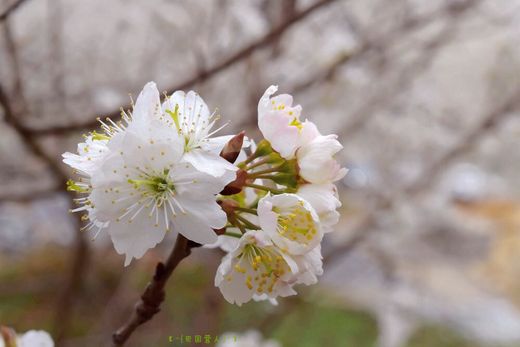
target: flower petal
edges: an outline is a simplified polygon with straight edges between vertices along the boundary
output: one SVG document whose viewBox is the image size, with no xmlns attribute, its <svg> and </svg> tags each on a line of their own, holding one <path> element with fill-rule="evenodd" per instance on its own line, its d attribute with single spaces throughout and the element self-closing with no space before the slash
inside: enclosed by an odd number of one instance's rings
<svg viewBox="0 0 520 347">
<path fill-rule="evenodd" d="M 155 217 L 150 217 L 148 211 L 142 211 L 129 223 L 130 217 L 129 215 L 119 221 L 111 221 L 108 230 L 117 253 L 126 255 L 125 262 L 125 266 L 128 266 L 133 258 L 139 259 L 145 254 L 148 249 L 153 248 L 164 239 L 166 233 L 166 229 L 163 216 L 157 217 L 158 223 L 154 225 Z"/>
<path fill-rule="evenodd" d="M 148 118 L 159 117 L 160 113 L 160 95 L 155 82 L 148 82 L 144 87 L 138 97 L 136 101 L 132 112 L 132 116 L 133 120 L 139 122 Z"/>
<path fill-rule="evenodd" d="M 234 172 L 238 168 L 221 157 L 217 154 L 213 152 L 204 151 L 199 149 L 195 149 L 188 152 L 184 154 L 183 160 L 191 164 L 198 170 L 202 172 L 206 173 L 215 177 L 219 177 L 223 175 L 228 171 Z"/>
</svg>

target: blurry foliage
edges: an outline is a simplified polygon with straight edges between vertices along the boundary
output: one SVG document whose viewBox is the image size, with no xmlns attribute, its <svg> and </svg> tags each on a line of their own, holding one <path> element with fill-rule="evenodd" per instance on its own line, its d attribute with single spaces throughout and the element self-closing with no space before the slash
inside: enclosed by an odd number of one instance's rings
<svg viewBox="0 0 520 347">
<path fill-rule="evenodd" d="M 168 346 L 168 336 L 205 334 L 218 335 L 228 331 L 243 331 L 256 328 L 262 328 L 265 334 L 281 342 L 284 347 L 349 346 L 371 347 L 375 345 L 377 333 L 376 321 L 366 313 L 354 310 L 346 310 L 328 300 L 325 305 L 318 295 L 281 299 L 279 304 L 293 306 L 282 315 L 271 315 L 276 308 L 268 304 L 255 302 L 239 307 L 226 303 L 212 285 L 214 269 L 193 257 L 181 266 L 174 275 L 160 319 L 154 320 L 137 334 L 127 346 Z M 54 307 L 57 296 L 57 286 L 67 266 L 64 262 L 64 249 L 48 247 L 27 256 L 1 260 L 0 270 L 0 322 L 7 322 L 21 332 L 30 329 L 52 329 Z M 108 310 L 116 322 L 123 320 L 142 289 L 146 284 L 155 260 L 149 259 L 123 271 L 129 276 L 123 291 L 119 292 L 125 305 L 112 307 L 108 303 L 121 277 L 120 258 L 112 251 L 95 258 L 82 292 L 84 298 L 75 309 L 75 317 L 67 346 L 90 346 L 107 340 L 112 326 L 105 327 L 102 333 L 92 334 L 91 330 Z M 414 335 L 407 347 L 469 347 L 475 345 L 437 326 L 422 329 Z M 212 315 L 200 316 L 208 297 L 214 297 L 210 308 Z M 100 342 L 88 342 L 79 337 L 89 333 Z M 267 320 L 267 324 L 262 327 L 256 325 Z M 209 253 L 213 250 L 201 250 Z"/>
</svg>

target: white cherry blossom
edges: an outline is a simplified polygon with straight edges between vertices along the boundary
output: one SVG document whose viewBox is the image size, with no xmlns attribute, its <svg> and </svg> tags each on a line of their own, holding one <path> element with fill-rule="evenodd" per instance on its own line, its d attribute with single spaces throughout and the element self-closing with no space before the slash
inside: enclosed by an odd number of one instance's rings
<svg viewBox="0 0 520 347">
<path fill-rule="evenodd" d="M 337 139 L 337 135 L 330 135 L 322 136 L 320 135 L 300 147 L 296 153 L 300 176 L 310 183 L 323 184 L 337 181 L 345 176 L 347 170 L 340 165 L 334 157 L 335 154 L 340 151 L 343 147 Z"/>
<path fill-rule="evenodd" d="M 183 139 L 185 154 L 183 160 L 188 162 L 199 170 L 215 176 L 222 176 L 228 171 L 235 171 L 236 167 L 219 156 L 219 152 L 225 144 L 232 136 L 211 137 L 225 126 L 212 130 L 219 117 L 214 112 L 210 114 L 208 107 L 204 101 L 198 94 L 193 91 L 186 93 L 182 91 L 176 91 L 169 97 L 165 101 L 162 105 L 163 118 L 170 126 L 174 128 Z"/>
<path fill-rule="evenodd" d="M 226 216 L 217 203 L 215 197 L 234 177 L 234 172 L 222 177 L 215 177 L 198 170 L 188 163 L 182 161 L 182 152 L 183 144 L 176 138 L 161 137 L 160 127 L 157 131 L 150 129 L 150 139 L 134 133 L 129 129 L 117 140 L 118 144 L 99 170 L 99 175 L 93 175 L 91 180 L 92 190 L 89 200 L 94 209 L 90 215 L 98 221 L 110 223 L 107 228 L 118 254 L 126 254 L 126 266 L 134 258 L 140 258 L 150 248 L 161 242 L 167 232 L 172 230 L 181 233 L 189 239 L 201 243 L 212 243 L 218 239 L 212 229 L 221 228 L 226 224 Z"/>
<path fill-rule="evenodd" d="M 337 210 L 341 206 L 341 202 L 339 200 L 336 186 L 331 183 L 327 183 L 323 184 L 305 184 L 300 186 L 296 194 L 311 204 L 319 217 L 323 232 L 326 233 L 332 231 L 332 227 L 338 223 L 340 214 Z"/>
<path fill-rule="evenodd" d="M 300 119 L 302 107 L 299 105 L 292 106 L 293 100 L 292 95 L 286 94 L 282 94 L 272 97 L 279 87 L 271 85 L 265 92 L 261 98 L 258 105 L 258 126 L 265 139 L 269 141 L 273 149 L 280 153 L 281 156 L 287 159 L 293 158 L 297 149 L 298 149 L 307 130 L 307 126 L 311 125 L 306 122 L 301 124 Z"/>
<path fill-rule="evenodd" d="M 215 285 L 219 287 L 224 297 L 228 302 L 240 305 L 251 300 L 253 296 L 265 294 L 270 298 L 283 297 L 296 294 L 292 286 L 285 281 L 291 279 L 293 275 L 298 273 L 298 268 L 295 260 L 275 246 L 266 234 L 260 231 L 249 231 L 240 238 L 239 247 L 225 256 L 217 271 Z"/>
<path fill-rule="evenodd" d="M 306 253 L 315 247 L 321 242 L 323 235 L 318 215 L 310 204 L 296 194 L 288 194 L 273 195 L 269 194 L 261 199 L 258 204 L 258 217 L 259 225 L 269 236 L 278 247 L 284 252 L 295 255 L 300 255 Z"/>
<path fill-rule="evenodd" d="M 186 139 L 164 121 L 157 88 L 154 83 L 148 83 L 138 97 L 131 115 L 123 114 L 123 122 L 115 123 L 108 120 L 103 125 L 106 138 L 101 139 L 103 152 L 91 167 L 87 167 L 85 163 L 90 161 L 85 155 L 79 154 L 79 158 L 64 154 L 65 161 L 76 166 L 85 177 L 73 184 L 71 188 L 90 195 L 77 200 L 83 205 L 74 211 L 87 211 L 90 221 L 86 228 L 95 228 L 99 231 L 106 229 L 110 236 L 118 253 L 126 255 L 125 266 L 133 259 L 142 257 L 146 251 L 162 241 L 168 231 L 179 232 L 189 239 L 199 243 L 213 243 L 218 239 L 212 229 L 221 228 L 226 224 L 226 216 L 217 203 L 215 195 L 221 191 L 223 187 L 235 178 L 235 171 L 224 169 L 221 175 L 215 176 L 199 170 L 185 159 Z M 214 161 L 206 165 L 223 167 L 220 162 Z"/>
</svg>

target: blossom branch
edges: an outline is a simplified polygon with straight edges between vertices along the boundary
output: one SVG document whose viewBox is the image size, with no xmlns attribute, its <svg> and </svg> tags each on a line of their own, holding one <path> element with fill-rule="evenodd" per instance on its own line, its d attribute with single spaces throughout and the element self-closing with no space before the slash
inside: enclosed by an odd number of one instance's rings
<svg viewBox="0 0 520 347">
<path fill-rule="evenodd" d="M 137 328 L 141 325 L 152 319 L 153 316 L 160 311 L 160 306 L 165 298 L 165 285 L 180 262 L 191 254 L 191 248 L 195 246 L 194 244 L 189 242 L 185 237 L 179 234 L 174 247 L 170 255 L 165 263 L 158 263 L 153 278 L 148 284 L 139 302 L 135 305 L 135 309 L 130 319 L 113 334 L 112 339 L 114 346 L 123 346 Z"/>
<path fill-rule="evenodd" d="M 152 319 L 154 315 L 160 311 L 160 306 L 165 298 L 165 285 L 180 262 L 191 254 L 191 249 L 201 245 L 189 240 L 185 236 L 178 234 L 173 250 L 165 263 L 158 263 L 155 272 L 154 276 L 147 286 L 139 302 L 135 305 L 135 309 L 128 322 L 121 327 L 112 335 L 113 346 L 123 346 L 135 330 L 141 325 Z M 244 132 L 240 132 L 229 140 L 222 150 L 220 156 L 229 162 L 234 162 L 237 158 L 242 147 L 245 134 Z M 226 210 L 230 204 L 223 203 L 222 209 Z M 225 230 L 214 230 L 218 235 Z"/>
</svg>

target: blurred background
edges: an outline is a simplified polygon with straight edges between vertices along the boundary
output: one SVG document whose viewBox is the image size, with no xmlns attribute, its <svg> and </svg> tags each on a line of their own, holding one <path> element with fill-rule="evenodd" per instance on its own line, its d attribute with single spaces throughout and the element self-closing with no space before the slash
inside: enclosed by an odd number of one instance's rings
<svg viewBox="0 0 520 347">
<path fill-rule="evenodd" d="M 243 130 L 256 139 L 256 105 L 261 94 L 271 84 L 278 84 L 281 92 L 292 93 L 304 110 L 303 116 L 318 123 L 323 133 L 336 133 L 345 147 L 338 158 L 351 172 L 339 183 L 342 219 L 335 232 L 326 236 L 323 252 L 325 272 L 318 285 L 299 289 L 299 296 L 280 300 L 279 306 L 253 302 L 239 308 L 226 303 L 212 282 L 222 254 L 219 250 L 197 249 L 177 270 L 167 288 L 167 300 L 161 313 L 134 334 L 127 346 L 169 346 L 168 336 L 219 334 L 253 329 L 287 347 L 343 346 L 420 347 L 520 346 L 520 0 L 209 0 L 205 1 L 139 0 L 0 0 L 0 257 L 0 323 L 19 330 L 47 329 L 61 346 L 105 346 L 113 330 L 127 318 L 158 262 L 165 257 L 174 241 L 168 240 L 126 269 L 105 234 L 92 243 L 92 235 L 80 232 L 81 220 L 67 212 L 72 203 L 63 183 L 72 172 L 61 163 L 61 152 L 73 151 L 82 134 L 97 126 L 96 116 L 118 116 L 120 106 L 128 107 L 130 94 L 135 98 L 146 82 L 154 79 L 161 90 L 194 89 L 229 123 L 222 134 Z"/>
</svg>

